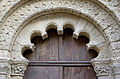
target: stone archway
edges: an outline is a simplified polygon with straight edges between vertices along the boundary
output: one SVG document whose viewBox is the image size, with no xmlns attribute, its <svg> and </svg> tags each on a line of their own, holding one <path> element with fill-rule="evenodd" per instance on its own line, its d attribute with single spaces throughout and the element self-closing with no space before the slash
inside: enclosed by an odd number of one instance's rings
<svg viewBox="0 0 120 79">
<path fill-rule="evenodd" d="M 53 28 L 57 29 L 58 33 L 59 34 L 63 34 L 63 29 L 66 28 L 70 28 L 74 30 L 73 37 L 77 39 L 79 35 L 83 35 L 89 38 L 90 40 L 89 44 L 87 44 L 88 50 L 91 49 L 93 49 L 100 53 L 99 54 L 98 57 L 93 60 L 93 65 L 95 70 L 97 74 L 97 76 L 107 76 L 109 79 L 108 73 L 109 75 L 109 58 L 109 54 L 107 54 L 109 51 L 108 47 L 107 49 L 107 44 L 102 34 L 98 28 L 96 27 L 88 21 L 82 18 L 72 14 L 68 13 L 60 12 L 61 13 L 57 12 L 59 13 L 52 13 L 48 15 L 40 16 L 36 19 L 35 19 L 26 25 L 25 28 L 23 28 L 17 37 L 14 43 L 13 48 L 12 50 L 17 51 L 19 53 L 18 56 L 14 54 L 17 52 L 13 52 L 13 58 L 16 60 L 22 59 L 23 58 L 21 54 L 21 52 L 27 49 L 30 49 L 34 51 L 34 46 L 31 42 L 30 39 L 34 36 L 39 35 L 37 36 L 42 36 L 43 39 L 46 39 L 48 36 L 46 32 L 47 29 Z M 102 68 L 104 70 L 99 70 Z M 13 71 L 15 71 L 14 69 Z"/>
<path fill-rule="evenodd" d="M 28 62 L 23 56 L 22 58 L 22 49 L 25 48 L 29 48 L 33 50 L 34 49 L 34 45 L 30 43 L 30 36 L 34 33 L 41 35 L 43 39 L 47 38 L 47 35 L 46 30 L 47 26 L 51 24 L 57 26 L 58 34 L 62 34 L 63 32 L 63 27 L 65 24 L 69 24 L 73 25 L 75 30 L 73 36 L 77 39 L 79 35 L 83 34 L 84 35 L 90 36 L 90 38 L 91 42 L 87 45 L 89 49 L 93 49 L 99 52 L 100 52 L 97 58 L 95 58 L 92 62 L 95 70 L 99 77 L 99 79 L 104 78 L 108 79 L 112 78 L 112 73 L 113 75 L 112 69 L 114 69 L 115 77 L 115 78 L 119 77 L 119 72 L 115 70 L 117 69 L 115 68 L 119 68 L 119 65 L 115 63 L 119 63 L 119 49 L 120 41 L 119 43 L 120 35 L 119 37 L 120 29 L 118 23 L 119 20 L 111 16 L 110 9 L 108 12 L 108 7 L 106 10 L 101 7 L 93 2 L 88 0 L 84 1 L 60 1 L 62 0 L 54 1 L 37 1 L 39 0 L 34 1 L 30 1 L 26 2 L 28 0 L 26 0 L 25 3 L 21 1 L 17 1 L 21 4 L 17 4 L 19 8 L 9 12 L 1 22 L 2 22 L 0 29 L 1 29 L 0 34 L 1 40 L 0 45 L 1 51 L 0 56 L 1 54 L 1 64 L 4 69 L 7 65 L 8 67 L 2 72 L 0 77 L 7 78 L 8 76 L 8 78 L 12 77 L 13 79 L 22 78 L 23 74 L 26 69 Z M 74 16 L 76 16 L 80 18 L 78 19 L 72 17 L 70 18 L 65 18 L 67 22 L 57 24 L 57 22 L 49 22 L 43 25 L 44 28 L 41 28 L 38 30 L 31 28 L 30 30 L 31 32 L 25 34 L 29 34 L 28 35 L 26 39 L 23 38 L 25 33 L 21 32 L 26 28 L 28 23 L 38 17 L 41 17 L 45 15 L 51 16 L 52 13 L 66 13 L 67 15 L 71 14 Z M 94 29 L 93 33 L 89 33 L 89 26 L 94 27 L 97 29 Z M 89 23 L 87 28 L 83 27 L 86 25 L 80 25 L 81 23 L 85 24 Z M 113 16 L 117 13 L 112 13 Z M 81 16 L 84 19 L 80 19 Z M 97 36 L 100 34 L 100 37 Z M 1 3 L 3 2 L 5 1 L 1 1 Z M 21 40 L 23 41 L 25 42 L 21 42 Z M 7 1 L 10 2 L 11 4 L 11 1 Z M 6 5 L 2 6 L 5 7 Z M 96 0 L 97 4 L 99 1 L 97 2 Z M 4 63 L 2 62 L 5 61 Z"/>
</svg>

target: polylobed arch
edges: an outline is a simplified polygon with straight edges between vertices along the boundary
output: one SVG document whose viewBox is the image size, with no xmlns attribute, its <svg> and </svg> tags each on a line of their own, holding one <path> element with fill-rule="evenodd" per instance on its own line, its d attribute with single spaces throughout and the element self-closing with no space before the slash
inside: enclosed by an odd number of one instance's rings
<svg viewBox="0 0 120 79">
<path fill-rule="evenodd" d="M 57 26 L 53 25 L 54 26 L 48 25 L 49 23 L 48 24 L 45 24 L 45 27 L 44 27 L 45 29 L 43 29 L 40 31 L 40 30 L 37 30 L 39 28 L 35 29 L 29 33 L 28 36 L 25 37 L 27 37 L 33 35 L 34 36 L 34 35 L 39 35 L 42 36 L 44 38 L 44 36 L 46 35 L 47 36 L 46 34 L 48 33 L 46 33 L 46 29 L 48 29 L 48 28 L 52 28 L 52 27 L 55 26 L 55 30 L 57 28 Z M 87 33 L 88 29 L 84 29 L 82 28 L 82 29 L 80 29 L 80 32 L 79 29 L 77 29 L 77 28 L 81 27 L 81 26 L 76 27 L 76 31 L 73 33 L 76 34 L 76 37 L 75 38 L 79 36 L 79 33 L 80 33 L 80 35 L 84 35 L 85 34 L 88 37 L 90 38 L 90 36 L 89 33 Z M 70 27 L 68 26 L 66 28 L 71 28 L 72 29 L 72 28 L 75 28 L 75 27 L 72 26 L 73 25 L 67 24 L 67 25 L 70 25 Z M 87 23 L 87 21 L 85 21 L 86 24 L 88 28 L 90 23 L 89 22 Z M 64 26 L 60 27 L 61 28 L 64 29 Z M 92 26 L 91 31 L 94 27 Z M 46 27 L 46 25 L 48 25 L 48 27 Z M 57 29 L 59 34 L 59 30 Z M 63 21 L 63 24 L 64 24 L 64 21 Z M 75 33 L 77 31 L 78 33 Z M 33 37 L 30 37 L 30 39 Z M 28 29 L 28 27 L 26 27 Z M 98 32 L 97 34 L 99 34 Z M 59 26 L 58 26 L 59 29 Z M 71 27 L 73 27 L 71 28 Z M 81 30 L 83 30 L 81 31 Z M 58 21 L 59 22 L 59 21 Z M 57 24 L 58 25 L 58 24 Z M 44 26 L 44 25 L 43 25 Z M 51 27 L 50 26 L 51 26 Z M 41 34 L 40 34 L 41 33 Z M 45 34 L 45 35 L 44 35 Z M 77 35 L 78 34 L 78 35 Z M 74 36 L 74 35 L 73 35 Z M 27 38 L 26 38 L 27 39 Z M 29 40 L 28 40 L 29 41 Z M 29 43 L 28 44 L 29 44 Z"/>
<path fill-rule="evenodd" d="M 17 21 L 17 20 L 16 19 L 16 21 Z M 97 24 L 96 23 L 96 25 L 97 25 Z"/>
<path fill-rule="evenodd" d="M 21 51 L 16 51 L 12 50 L 12 47 L 14 47 L 14 44 L 18 42 L 15 42 L 17 38 L 21 31 L 22 30 L 26 27 L 23 27 L 30 21 L 39 16 L 39 18 L 41 14 L 42 15 L 48 14 L 56 12 L 62 12 L 71 13 L 75 15 L 81 16 L 81 17 L 86 19 L 92 23 L 96 26 L 97 26 L 100 31 L 101 29 L 101 35 L 102 33 L 106 41 L 104 41 L 108 43 L 108 46 L 106 46 L 111 48 L 109 49 L 111 50 L 105 51 L 108 53 L 108 51 L 110 52 L 110 55 L 114 55 L 112 60 L 114 61 L 112 62 L 118 62 L 119 60 L 119 54 L 118 56 L 119 50 L 118 48 L 119 44 L 119 35 L 116 34 L 119 34 L 119 27 L 117 23 L 111 16 L 112 15 L 107 14 L 107 12 L 101 8 L 100 9 L 102 11 L 98 12 L 98 15 L 96 14 L 89 14 L 91 13 L 87 12 L 89 10 L 85 8 L 81 8 L 80 8 L 74 4 L 72 6 L 72 3 L 68 3 L 68 5 L 65 5 L 65 6 L 60 3 L 62 6 L 60 8 L 59 5 L 58 5 L 54 7 L 51 4 L 50 7 L 45 7 L 44 5 L 45 5 L 48 3 L 44 4 L 44 2 L 43 3 L 44 10 L 38 10 L 39 7 L 31 3 L 27 5 L 27 2 L 18 9 L 12 13 L 7 17 L 7 15 L 5 20 L 2 24 L 1 29 L 1 44 L 0 46 L 2 51 L 5 50 L 7 50 L 7 54 L 8 52 L 19 52 Z M 40 34 L 44 37 L 42 38 L 47 38 L 47 34 L 44 30 L 44 32 Z M 31 44 L 27 44 L 22 46 L 24 47 L 24 46 L 33 48 L 35 46 Z M 94 48 L 94 45 L 96 48 L 96 45 L 92 44 L 88 44 L 89 49 L 90 48 Z M 58 32 L 62 33 L 62 28 L 58 28 Z M 76 35 L 75 33 L 75 39 L 77 35 L 78 37 L 80 32 L 82 31 L 78 31 Z M 31 11 L 29 8 L 31 7 L 36 7 Z M 27 14 L 29 15 L 24 15 L 23 11 L 27 12 L 25 14 L 29 13 Z M 115 50 L 114 52 L 114 47 L 115 47 L 117 51 L 118 49 L 117 53 Z M 105 16 L 100 17 L 99 16 L 103 14 Z M 105 70 L 104 76 L 105 75 L 108 75 L 108 73 L 106 74 Z M 94 15 L 98 16 L 98 18 L 94 17 Z M 84 11 L 80 11 L 80 9 L 81 9 Z M 24 7 L 27 6 L 28 7 L 27 8 Z M 106 56 L 108 59 L 109 57 L 108 55 L 108 57 Z M 100 67 L 96 67 L 94 68 L 98 68 Z M 68 6 L 71 5 L 71 7 Z M 17 55 L 20 56 L 20 55 L 21 54 Z M 24 9 L 22 8 L 26 8 L 25 9 Z M 8 31 L 10 30 L 11 32 Z M 104 52 L 103 55 L 105 54 Z M 116 54 L 111 54 L 114 53 Z M 99 6 L 97 7 L 99 8 Z M 82 9 L 86 9 L 84 10 Z M 106 19 L 106 23 L 105 21 Z M 4 37 L 5 35 L 5 39 Z M 14 54 L 16 53 L 12 53 Z M 49 2 L 48 4 L 49 5 Z M 92 12 L 92 9 L 91 10 Z M 104 42 L 103 43 L 104 45 Z M 99 46 L 98 47 L 99 49 Z M 104 57 L 103 58 L 104 60 Z"/>
<path fill-rule="evenodd" d="M 75 38 L 73 37 L 72 37 L 75 40 L 85 39 L 86 40 L 80 43 L 88 44 L 90 42 L 89 38 L 84 35 L 79 35 L 78 39 Z M 28 47 L 28 48 L 27 47 L 24 47 L 22 48 L 22 54 L 25 57 L 25 55 L 27 55 L 27 51 L 28 51 L 28 54 L 35 51 Z M 31 36 L 32 39 L 30 39 L 32 44 L 32 43 L 36 45 L 34 42 L 36 41 L 32 41 L 37 38 L 38 39 L 39 38 L 39 40 L 45 41 L 44 40 L 48 39 L 49 37 L 45 39 L 43 39 L 42 36 L 39 35 L 36 35 L 36 36 Z M 60 37 L 63 37 L 63 36 L 59 35 L 59 32 L 58 33 L 56 28 L 53 28 L 52 27 L 47 30 L 47 34 L 49 34 L 50 32 L 52 33 L 51 31 L 54 31 L 57 37 L 58 36 L 59 37 L 60 36 Z M 73 34 L 74 30 L 68 27 L 67 27 L 63 31 L 65 31 L 67 33 L 68 31 Z M 96 50 L 93 49 L 90 49 L 88 51 L 94 51 L 95 54 L 98 54 L 98 52 Z M 97 55 L 94 56 L 97 57 Z M 49 26 L 48 26 L 49 27 Z M 67 32 L 66 31 L 67 31 Z M 34 33 L 33 34 L 34 34 Z M 64 33 L 63 34 L 64 34 Z M 66 37 L 67 38 L 67 37 Z M 36 47 L 35 48 L 36 48 Z M 24 53 L 25 53 L 25 54 Z"/>
<path fill-rule="evenodd" d="M 84 16 L 85 16 L 85 15 L 84 14 Z M 16 21 L 17 21 L 17 20 L 16 19 Z"/>
</svg>

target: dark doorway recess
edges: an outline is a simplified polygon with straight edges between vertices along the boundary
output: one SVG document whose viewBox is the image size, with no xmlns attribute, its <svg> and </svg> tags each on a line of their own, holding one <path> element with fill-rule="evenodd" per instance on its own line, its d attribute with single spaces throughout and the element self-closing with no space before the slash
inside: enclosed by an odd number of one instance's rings
<svg viewBox="0 0 120 79">
<path fill-rule="evenodd" d="M 71 29 L 64 29 L 64 34 L 59 36 L 57 33 L 58 32 L 54 29 L 51 29 L 47 31 L 48 35 L 48 38 L 45 40 L 41 39 L 43 38 L 39 36 L 34 37 L 31 42 L 35 44 L 36 48 L 34 52 L 33 52 L 30 50 L 26 50 L 23 55 L 30 61 L 28 68 L 25 73 L 24 79 L 97 79 L 96 75 L 92 66 L 90 62 L 90 60 L 96 57 L 97 56 L 97 52 L 93 50 L 87 51 L 86 44 L 89 43 L 89 39 L 84 36 L 81 36 L 77 39 L 72 38 L 73 32 Z"/>
</svg>

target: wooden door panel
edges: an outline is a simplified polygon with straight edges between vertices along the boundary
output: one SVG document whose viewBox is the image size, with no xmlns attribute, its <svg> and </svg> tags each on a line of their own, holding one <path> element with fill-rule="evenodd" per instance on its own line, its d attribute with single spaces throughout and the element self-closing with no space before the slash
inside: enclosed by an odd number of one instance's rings
<svg viewBox="0 0 120 79">
<path fill-rule="evenodd" d="M 48 37 L 49 35 L 48 39 L 44 40 L 43 41 L 42 37 L 38 36 L 33 39 L 32 42 L 33 43 L 35 44 L 36 48 L 34 52 L 31 54 L 34 54 L 30 56 L 32 57 L 28 58 L 32 61 L 57 61 L 58 59 L 58 36 L 56 31 L 55 30 L 51 30 L 49 34 L 49 30 L 48 33 Z"/>
<path fill-rule="evenodd" d="M 63 79 L 73 79 L 72 68 L 73 67 L 64 67 L 64 72 Z"/>
<path fill-rule="evenodd" d="M 89 40 L 84 37 L 79 37 L 78 39 L 74 39 L 72 36 L 72 30 L 68 29 L 66 29 L 64 30 L 64 34 L 62 36 L 58 36 L 57 33 L 57 31 L 52 29 L 53 30 L 48 31 L 48 39 L 44 40 L 43 41 L 42 37 L 38 37 L 40 36 L 34 38 L 32 41 L 32 43 L 34 43 L 36 47 L 35 51 L 27 58 L 31 61 L 89 61 L 93 58 L 96 57 L 96 52 L 88 52 L 86 46 L 86 44 L 88 41 Z"/>
<path fill-rule="evenodd" d="M 59 36 L 59 48 L 60 46 L 59 53 L 59 60 L 62 61 L 71 61 L 72 59 L 72 42 L 71 44 L 72 40 L 72 37 L 71 39 L 72 35 L 70 33 L 66 33 L 66 31 L 63 36 Z M 67 37 L 66 38 L 66 36 L 67 36 Z"/>
<path fill-rule="evenodd" d="M 84 77 L 84 67 L 64 67 L 64 79 L 84 79 L 85 75 Z"/>
<path fill-rule="evenodd" d="M 96 75 L 97 74 L 93 73 L 94 72 L 92 67 L 64 67 L 64 78 L 62 79 L 97 79 Z"/>
<path fill-rule="evenodd" d="M 25 73 L 24 79 L 97 79 L 97 77 L 95 75 L 97 74 L 93 73 L 94 71 L 92 67 L 63 67 L 65 68 L 61 67 L 54 67 L 48 66 L 50 67 L 44 66 L 45 67 L 32 66 L 34 67 L 31 66 L 30 65 Z"/>
<path fill-rule="evenodd" d="M 28 67 L 26 72 L 25 73 L 24 79 L 48 79 L 49 75 L 48 77 L 48 68 L 46 67 L 41 67 L 33 66 L 35 67 L 29 66 L 31 67 Z"/>
<path fill-rule="evenodd" d="M 55 30 L 50 30 L 52 31 L 48 31 L 48 36 L 50 37 L 48 37 L 50 41 L 50 46 L 49 44 L 50 48 L 49 46 L 50 50 L 49 48 L 50 54 L 50 61 L 57 61 L 58 59 L 58 38 L 57 31 Z"/>
<path fill-rule="evenodd" d="M 50 66 L 49 71 L 49 79 L 63 79 L 63 68 L 61 67 L 53 67 L 51 68 Z"/>
<path fill-rule="evenodd" d="M 72 36 L 73 31 L 69 29 L 65 29 L 64 32 L 65 33 L 61 36 L 59 36 L 59 60 L 62 61 L 88 61 L 89 60 L 90 61 L 95 55 L 96 57 L 96 53 L 94 56 L 94 53 L 90 53 L 87 51 L 86 44 L 87 44 L 89 40 L 85 37 L 84 36 L 77 38 L 79 39 L 74 39 Z"/>
<path fill-rule="evenodd" d="M 84 69 L 85 73 L 84 72 L 85 76 L 84 79 L 97 79 L 96 74 L 94 71 L 93 67 L 85 67 L 85 71 Z"/>
<path fill-rule="evenodd" d="M 35 45 L 36 49 L 35 47 L 35 50 L 29 58 L 30 61 L 49 61 L 50 60 L 49 53 L 50 55 L 49 51 L 50 47 L 49 44 L 49 40 L 43 40 L 42 37 L 38 36 L 39 37 L 35 37 L 32 41 Z"/>
<path fill-rule="evenodd" d="M 70 29 L 66 29 L 64 30 L 64 34 L 59 36 L 58 34 L 57 36 L 57 31 L 54 29 L 52 29 L 48 31 L 48 38 L 44 40 L 39 36 L 34 37 L 32 41 L 32 43 L 34 43 L 36 47 L 35 51 L 34 52 L 30 51 L 25 51 L 24 54 L 25 52 L 24 56 L 30 60 L 30 63 L 28 68 L 26 72 L 25 71 L 25 75 L 24 79 L 97 79 L 95 75 L 95 73 L 92 67 L 91 68 L 90 60 L 98 55 L 96 53 L 95 51 L 87 51 L 86 44 L 90 41 L 85 37 L 84 36 L 77 38 L 79 39 L 75 39 L 71 36 L 73 35 L 73 31 Z"/>
<path fill-rule="evenodd" d="M 63 75 L 62 77 L 63 69 L 62 67 L 53 67 L 43 66 L 45 67 L 38 66 L 40 67 L 36 66 L 29 66 L 26 72 L 25 73 L 24 79 L 62 79 Z"/>
<path fill-rule="evenodd" d="M 81 39 L 75 40 L 77 39 L 73 39 L 73 49 L 72 47 L 73 53 L 73 61 L 84 61 L 84 52 L 87 52 L 85 51 L 84 50 L 84 46 L 86 46 L 81 43 Z"/>
<path fill-rule="evenodd" d="M 59 36 L 59 60 L 62 61 L 81 61 L 82 60 L 83 62 L 84 58 L 84 52 L 83 54 L 84 50 L 83 52 L 84 49 L 82 47 L 86 45 L 81 44 L 81 40 L 77 40 L 72 37 L 72 35 L 73 31 L 70 29 L 65 29 L 64 32 L 65 33 L 61 36 Z"/>
</svg>

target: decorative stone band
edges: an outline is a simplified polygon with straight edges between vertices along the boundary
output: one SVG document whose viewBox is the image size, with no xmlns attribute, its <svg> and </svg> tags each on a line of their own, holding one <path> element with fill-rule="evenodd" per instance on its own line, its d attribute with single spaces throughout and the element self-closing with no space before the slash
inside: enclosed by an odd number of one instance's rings
<svg viewBox="0 0 120 79">
<path fill-rule="evenodd" d="M 109 74 L 109 60 L 103 60 L 105 61 L 101 60 L 102 61 L 99 60 L 95 61 L 97 60 L 92 60 L 91 62 L 93 66 L 97 76 L 99 77 L 102 76 L 108 76 Z"/>
<path fill-rule="evenodd" d="M 28 64 L 28 60 L 26 59 L 22 59 L 24 60 L 13 60 L 11 74 L 11 76 L 19 76 L 23 77 L 24 75 L 24 73 L 27 68 Z"/>
</svg>

